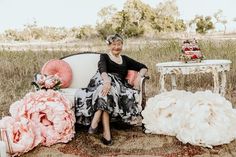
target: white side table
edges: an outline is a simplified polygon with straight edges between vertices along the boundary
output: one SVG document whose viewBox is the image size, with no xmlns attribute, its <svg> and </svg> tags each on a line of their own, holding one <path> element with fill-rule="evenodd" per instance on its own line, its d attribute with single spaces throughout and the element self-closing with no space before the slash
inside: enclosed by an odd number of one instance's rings
<svg viewBox="0 0 236 157">
<path fill-rule="evenodd" d="M 180 74 L 185 75 L 191 74 L 206 73 L 212 73 L 214 84 L 214 92 L 223 95 L 225 94 L 226 80 L 226 71 L 229 71 L 231 62 L 230 60 L 203 60 L 202 62 L 198 63 L 185 63 L 177 61 L 169 62 L 165 62 L 156 64 L 157 70 L 160 74 L 160 81 L 159 79 L 160 87 L 160 92 L 162 92 L 166 91 L 165 86 L 165 75 L 169 74 L 171 77 L 172 89 L 176 89 L 176 75 Z M 219 77 L 221 77 L 221 82 L 219 82 Z"/>
</svg>

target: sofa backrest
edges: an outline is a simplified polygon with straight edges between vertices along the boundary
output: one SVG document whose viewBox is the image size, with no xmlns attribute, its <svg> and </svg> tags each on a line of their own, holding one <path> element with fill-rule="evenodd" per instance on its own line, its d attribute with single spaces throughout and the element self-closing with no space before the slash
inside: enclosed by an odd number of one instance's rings
<svg viewBox="0 0 236 157">
<path fill-rule="evenodd" d="M 71 85 L 67 88 L 83 88 L 87 87 L 88 84 L 93 75 L 95 74 L 98 68 L 98 62 L 100 58 L 100 53 L 90 52 L 83 52 L 85 53 L 80 53 L 74 54 L 60 58 L 63 60 L 67 62 L 70 66 L 72 70 L 73 75 Z"/>
</svg>

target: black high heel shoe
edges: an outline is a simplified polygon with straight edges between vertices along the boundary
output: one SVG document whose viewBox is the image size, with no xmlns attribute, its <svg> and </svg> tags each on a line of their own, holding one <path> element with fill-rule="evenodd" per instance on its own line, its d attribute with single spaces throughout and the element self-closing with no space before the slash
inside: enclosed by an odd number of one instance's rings
<svg viewBox="0 0 236 157">
<path fill-rule="evenodd" d="M 108 145 L 109 146 L 113 144 L 112 139 L 109 140 L 105 139 L 102 135 L 101 141 L 104 145 Z"/>
</svg>

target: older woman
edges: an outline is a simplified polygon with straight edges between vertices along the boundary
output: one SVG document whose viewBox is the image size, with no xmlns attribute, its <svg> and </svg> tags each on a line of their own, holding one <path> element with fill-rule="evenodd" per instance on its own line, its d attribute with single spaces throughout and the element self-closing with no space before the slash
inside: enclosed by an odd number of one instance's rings
<svg viewBox="0 0 236 157">
<path fill-rule="evenodd" d="M 125 123 L 131 124 L 132 120 L 141 115 L 141 108 L 138 104 L 137 96 L 139 91 L 134 89 L 130 86 L 125 78 L 129 70 L 134 70 L 139 71 L 139 77 L 143 77 L 147 71 L 147 67 L 143 64 L 128 57 L 129 56 L 121 55 L 123 46 L 123 40 L 121 36 L 117 34 L 109 36 L 106 41 L 109 49 L 108 53 L 101 54 L 100 59 L 98 63 L 98 72 L 94 75 L 86 89 L 82 89 L 77 92 L 76 110 L 76 114 L 77 122 L 86 125 L 91 125 L 88 132 L 91 134 L 96 133 L 97 131 L 99 121 L 102 120 L 103 130 L 103 135 L 101 139 L 102 143 L 106 145 L 111 145 L 112 143 L 110 128 L 110 117 L 118 117 L 122 119 Z"/>
</svg>

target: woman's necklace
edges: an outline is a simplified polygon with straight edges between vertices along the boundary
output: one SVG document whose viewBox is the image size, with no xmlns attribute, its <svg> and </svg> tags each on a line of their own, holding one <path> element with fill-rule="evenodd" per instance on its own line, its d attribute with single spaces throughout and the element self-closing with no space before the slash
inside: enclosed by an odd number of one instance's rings
<svg viewBox="0 0 236 157">
<path fill-rule="evenodd" d="M 110 59 L 116 63 L 118 64 L 122 64 L 122 59 L 121 55 L 118 55 L 117 57 L 110 52 L 109 55 Z"/>
</svg>

